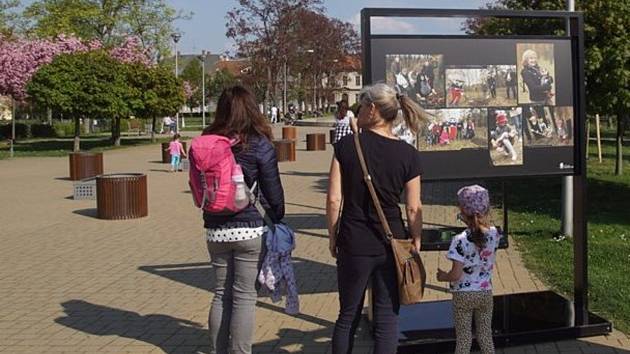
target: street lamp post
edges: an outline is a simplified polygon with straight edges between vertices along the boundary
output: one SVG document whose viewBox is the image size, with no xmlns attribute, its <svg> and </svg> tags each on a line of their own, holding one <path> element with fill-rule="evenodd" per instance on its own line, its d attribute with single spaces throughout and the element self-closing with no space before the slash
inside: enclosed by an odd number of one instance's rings
<svg viewBox="0 0 630 354">
<path fill-rule="evenodd" d="M 181 39 L 181 35 L 182 34 L 175 32 L 171 34 L 171 38 L 173 39 L 175 46 L 175 75 L 177 79 L 178 77 L 178 56 L 179 54 L 177 45 L 180 39 Z M 176 131 L 179 132 L 179 110 L 181 109 L 178 109 L 176 115 Z"/>
<path fill-rule="evenodd" d="M 206 120 L 205 111 L 206 103 L 205 98 L 206 100 L 205 87 L 205 65 L 206 51 L 202 49 L 202 54 L 199 58 L 200 61 L 201 59 L 202 67 L 202 128 L 203 130 L 206 126 Z"/>
</svg>

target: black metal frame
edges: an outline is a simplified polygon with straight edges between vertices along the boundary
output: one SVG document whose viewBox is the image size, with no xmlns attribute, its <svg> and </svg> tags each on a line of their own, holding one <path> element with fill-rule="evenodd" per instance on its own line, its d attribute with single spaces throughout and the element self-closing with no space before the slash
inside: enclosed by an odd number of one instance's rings
<svg viewBox="0 0 630 354">
<path fill-rule="evenodd" d="M 586 119 L 584 61 L 584 21 L 582 12 L 554 11 L 475 10 L 457 9 L 417 9 L 395 8 L 364 8 L 361 12 L 362 67 L 364 84 L 372 84 L 372 55 L 371 40 L 377 38 L 476 38 L 529 39 L 570 39 L 572 43 L 574 85 L 573 90 L 575 119 L 574 130 L 574 169 L 572 174 L 574 178 L 573 188 L 574 272 L 574 293 L 575 331 L 570 332 L 578 336 L 602 334 L 603 327 L 600 331 L 582 330 L 589 328 L 588 291 L 587 225 L 585 212 L 586 204 L 586 146 L 587 142 L 584 138 Z M 517 36 L 415 35 L 371 35 L 371 17 L 404 17 L 427 18 L 457 17 L 531 18 L 564 19 L 568 24 L 566 36 Z M 504 194 L 504 218 L 507 212 L 505 193 Z M 609 331 L 611 326 L 606 327 Z"/>
</svg>

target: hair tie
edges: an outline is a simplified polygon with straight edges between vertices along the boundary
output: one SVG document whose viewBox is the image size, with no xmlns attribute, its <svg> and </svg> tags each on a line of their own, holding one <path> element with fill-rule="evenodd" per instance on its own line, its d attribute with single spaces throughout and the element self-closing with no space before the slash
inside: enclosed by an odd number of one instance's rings
<svg viewBox="0 0 630 354">
<path fill-rule="evenodd" d="M 397 93 L 396 94 L 396 98 L 397 100 L 401 100 L 404 96 L 403 94 Z"/>
</svg>

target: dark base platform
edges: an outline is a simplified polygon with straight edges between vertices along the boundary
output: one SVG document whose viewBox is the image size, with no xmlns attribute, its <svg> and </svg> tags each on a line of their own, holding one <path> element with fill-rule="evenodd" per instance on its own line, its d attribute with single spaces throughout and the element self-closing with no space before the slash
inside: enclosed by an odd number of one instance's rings
<svg viewBox="0 0 630 354">
<path fill-rule="evenodd" d="M 499 347 L 518 344 L 560 340 L 609 334 L 612 330 L 612 323 L 594 314 L 589 313 L 587 325 L 575 325 L 573 302 L 551 291 L 503 295 L 494 297 L 494 308 L 493 325 L 495 346 Z M 415 305 L 401 307 L 400 316 L 399 353 L 418 353 L 426 351 L 442 351 L 455 350 L 455 336 L 452 318 L 452 306 L 450 300 L 423 303 Z"/>
</svg>

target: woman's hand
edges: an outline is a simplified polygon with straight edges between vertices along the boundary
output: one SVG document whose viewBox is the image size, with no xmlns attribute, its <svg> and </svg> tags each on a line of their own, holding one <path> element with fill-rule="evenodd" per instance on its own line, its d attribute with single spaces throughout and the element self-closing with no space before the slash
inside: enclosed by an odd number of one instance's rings
<svg viewBox="0 0 630 354">
<path fill-rule="evenodd" d="M 414 236 L 413 238 L 413 242 L 414 248 L 417 254 L 418 253 L 421 251 L 421 236 Z"/>
<path fill-rule="evenodd" d="M 333 258 L 337 258 L 337 254 L 336 239 L 335 237 L 329 237 L 329 249 L 330 253 Z"/>
<path fill-rule="evenodd" d="M 437 280 L 440 281 L 445 282 L 449 281 L 448 277 L 448 273 L 438 268 L 437 273 Z"/>
</svg>

